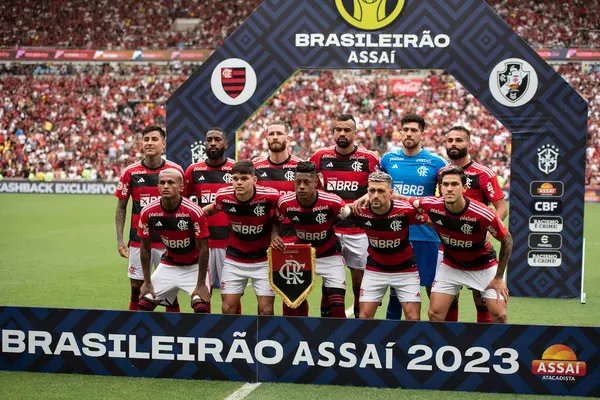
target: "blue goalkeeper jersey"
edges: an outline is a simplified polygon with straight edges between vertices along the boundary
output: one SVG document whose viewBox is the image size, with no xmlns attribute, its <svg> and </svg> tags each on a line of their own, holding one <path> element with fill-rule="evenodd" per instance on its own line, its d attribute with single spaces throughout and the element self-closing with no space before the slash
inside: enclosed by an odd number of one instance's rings
<svg viewBox="0 0 600 400">
<path fill-rule="evenodd" d="M 406 156 L 402 149 L 395 152 L 391 152 L 384 155 L 380 163 L 381 169 L 387 173 L 392 177 L 394 191 L 399 194 L 406 196 L 413 196 L 417 197 L 430 196 L 435 196 L 436 192 L 438 171 L 448 164 L 442 157 L 429 151 L 424 149 L 415 156 Z M 410 241 L 416 241 L 439 242 L 439 238 L 432 227 L 424 225 L 411 225 L 409 229 L 409 237 Z"/>
</svg>

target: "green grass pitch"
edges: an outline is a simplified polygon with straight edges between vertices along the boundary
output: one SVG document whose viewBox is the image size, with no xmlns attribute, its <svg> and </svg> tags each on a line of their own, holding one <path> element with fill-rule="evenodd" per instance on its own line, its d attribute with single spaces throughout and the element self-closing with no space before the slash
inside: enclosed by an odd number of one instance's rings
<svg viewBox="0 0 600 400">
<path fill-rule="evenodd" d="M 116 249 L 114 220 L 115 198 L 110 196 L 12 195 L 4 194 L 0 196 L 0 277 L 0 305 L 116 309 L 127 309 L 129 298 L 128 280 L 126 276 L 126 261 L 118 256 Z M 51 399 L 55 398 L 122 399 L 142 396 L 146 393 L 152 393 L 153 397 L 202 398 L 223 399 L 241 387 L 241 382 L 201 382 L 163 379 L 148 379 L 0 372 L 0 399 Z M 600 219 L 600 204 L 587 204 L 585 219 L 586 254 L 585 289 L 588 296 L 586 305 L 581 305 L 578 300 L 563 300 L 511 298 L 509 304 L 509 322 L 519 324 L 581 325 L 596 326 L 600 323 L 600 270 L 594 261 L 600 259 L 600 226 L 594 223 Z M 246 398 L 250 399 L 361 398 L 391 398 L 410 399 L 425 396 L 439 396 L 445 399 L 517 399 L 516 395 L 499 394 L 495 395 L 391 389 L 275 384 L 262 384 Z M 469 293 L 465 292 L 461 298 L 460 321 L 475 321 L 475 312 Z M 309 298 L 311 316 L 319 316 L 320 290 L 318 285 Z M 256 310 L 256 301 L 251 294 L 243 297 L 243 307 L 246 314 Z M 220 297 L 217 290 L 213 296 L 213 312 L 220 311 Z M 187 296 L 179 295 L 183 311 L 191 312 Z M 421 313 L 422 319 L 426 319 L 427 299 L 425 295 Z M 276 301 L 276 314 L 281 314 L 281 301 Z M 351 306 L 352 295 L 348 292 L 345 305 Z M 376 317 L 383 318 L 385 307 L 381 307 Z M 518 397 L 541 399 L 545 396 L 520 396 Z"/>
</svg>

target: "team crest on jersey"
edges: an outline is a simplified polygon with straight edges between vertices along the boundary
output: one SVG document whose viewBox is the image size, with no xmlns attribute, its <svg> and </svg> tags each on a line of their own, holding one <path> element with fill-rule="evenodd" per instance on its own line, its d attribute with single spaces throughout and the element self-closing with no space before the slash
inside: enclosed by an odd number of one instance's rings
<svg viewBox="0 0 600 400">
<path fill-rule="evenodd" d="M 471 189 L 472 188 L 473 180 L 469 175 L 466 175 L 466 184 L 467 188 Z"/>
<path fill-rule="evenodd" d="M 473 227 L 470 225 L 465 223 L 461 228 L 461 231 L 466 235 L 471 235 L 473 232 Z"/>
<path fill-rule="evenodd" d="M 320 224 L 324 224 L 327 220 L 327 215 L 323 213 L 318 213 L 316 217 L 316 222 Z"/>
<path fill-rule="evenodd" d="M 364 30 L 377 30 L 382 29 L 397 19 L 404 6 L 405 0 L 336 0 L 335 3 L 337 9 L 341 16 L 347 23 L 356 28 Z"/>
<path fill-rule="evenodd" d="M 201 230 L 200 226 L 198 222 L 194 222 L 193 227 L 194 225 L 194 229 L 196 236 L 199 236 L 201 232 Z"/>
<path fill-rule="evenodd" d="M 254 209 L 254 211 L 255 215 L 260 217 L 265 215 L 265 206 L 257 205 Z"/>
<path fill-rule="evenodd" d="M 229 173 L 225 173 L 223 176 L 223 181 L 228 184 L 231 184 L 232 182 L 232 175 Z"/>
<path fill-rule="evenodd" d="M 249 100 L 256 90 L 257 83 L 257 79 L 255 71 L 249 63 L 239 58 L 230 58 L 219 63 L 212 73 L 211 78 L 211 85 L 214 95 L 223 103 L 229 105 L 239 105 L 244 103 Z"/>
<path fill-rule="evenodd" d="M 490 90 L 494 98 L 500 103 L 509 107 L 516 107 L 521 106 L 529 102 L 533 97 L 537 91 L 538 81 L 537 74 L 533 67 L 527 61 L 516 58 L 510 58 L 499 63 L 493 70 L 489 80 Z"/>
<path fill-rule="evenodd" d="M 196 141 L 190 145 L 192 163 L 196 163 L 204 161 L 207 157 L 206 156 L 206 151 L 204 143 L 201 141 Z"/>
<path fill-rule="evenodd" d="M 537 152 L 538 162 L 538 169 L 548 175 L 554 171 L 555 171 L 558 165 L 559 149 L 555 146 L 548 144 L 539 147 Z"/>
<path fill-rule="evenodd" d="M 401 230 L 402 228 L 402 224 L 401 222 L 397 220 L 393 220 L 390 225 L 390 228 L 394 231 L 396 232 Z"/>
<path fill-rule="evenodd" d="M 362 170 L 363 165 L 362 164 L 360 161 L 355 161 L 352 165 L 352 167 L 353 171 L 357 172 L 361 172 Z"/>
<path fill-rule="evenodd" d="M 184 231 L 188 229 L 188 222 L 184 220 L 180 220 L 177 225 L 178 228 L 182 231 Z"/>
<path fill-rule="evenodd" d="M 295 173 L 292 171 L 287 171 L 284 176 L 287 181 L 293 181 L 295 177 Z"/>
<path fill-rule="evenodd" d="M 422 166 L 418 168 L 417 171 L 420 177 L 426 177 L 428 175 L 428 171 L 427 167 L 423 166 Z"/>
</svg>

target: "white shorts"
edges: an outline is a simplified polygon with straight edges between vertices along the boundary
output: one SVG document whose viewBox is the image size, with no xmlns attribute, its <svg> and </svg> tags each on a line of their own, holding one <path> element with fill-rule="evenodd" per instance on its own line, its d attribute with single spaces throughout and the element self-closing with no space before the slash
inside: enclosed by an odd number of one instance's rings
<svg viewBox="0 0 600 400">
<path fill-rule="evenodd" d="M 221 294 L 243 294 L 247 285 L 248 279 L 252 279 L 252 285 L 256 296 L 267 296 L 274 297 L 275 293 L 270 286 L 268 276 L 268 265 L 266 261 L 255 263 L 242 263 L 226 258 L 224 264 L 221 280 Z"/>
<path fill-rule="evenodd" d="M 212 277 L 215 279 L 219 286 L 221 280 L 223 267 L 225 259 L 226 252 L 226 248 L 209 248 L 209 269 Z"/>
<path fill-rule="evenodd" d="M 460 270 L 449 266 L 444 263 L 439 264 L 432 287 L 432 292 L 436 292 L 455 295 L 465 286 L 470 289 L 479 290 L 482 294 L 482 298 L 497 299 L 497 292 L 493 289 L 484 290 L 497 273 L 497 265 L 483 270 L 470 271 L 466 270 Z"/>
<path fill-rule="evenodd" d="M 421 293 L 419 273 L 417 271 L 413 272 L 406 272 L 388 273 L 371 271 L 367 270 L 364 275 L 360 291 L 360 302 L 381 302 L 388 288 L 389 287 L 395 290 L 396 295 L 400 303 L 414 302 L 421 303 Z"/>
<path fill-rule="evenodd" d="M 346 289 L 346 274 L 344 266 L 345 266 L 344 260 L 342 256 L 336 255 L 338 256 L 330 256 L 316 259 L 316 274 L 323 278 L 323 283 L 326 288 L 335 288 Z"/>
<path fill-rule="evenodd" d="M 141 263 L 140 251 L 140 247 L 129 247 L 128 274 L 128 278 L 136 280 L 144 280 L 143 271 Z M 166 249 L 162 248 L 151 248 L 151 271 L 153 265 L 155 269 L 156 269 L 160 263 L 162 255 L 165 253 Z"/>
<path fill-rule="evenodd" d="M 186 266 L 173 266 L 160 263 L 152 275 L 151 280 L 155 294 L 153 299 L 155 303 L 167 306 L 173 304 L 180 289 L 191 295 L 197 284 L 199 268 L 198 264 Z M 206 284 L 210 294 L 210 282 L 211 280 L 210 271 L 207 271 Z"/>
<path fill-rule="evenodd" d="M 349 268 L 357 270 L 365 270 L 367 260 L 368 240 L 367 235 L 363 233 L 359 234 L 336 234 L 342 247 L 342 254 L 346 262 L 346 264 Z"/>
</svg>

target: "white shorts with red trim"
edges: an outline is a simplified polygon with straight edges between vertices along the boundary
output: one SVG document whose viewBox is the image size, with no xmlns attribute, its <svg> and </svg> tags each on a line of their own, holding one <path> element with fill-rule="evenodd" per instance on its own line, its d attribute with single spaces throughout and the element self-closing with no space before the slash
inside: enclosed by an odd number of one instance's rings
<svg viewBox="0 0 600 400">
<path fill-rule="evenodd" d="M 421 303 L 421 293 L 419 273 L 417 271 L 411 272 L 400 272 L 394 273 L 378 272 L 366 270 L 362 282 L 360 292 L 360 302 L 381 302 L 388 288 L 393 288 L 400 303 L 414 302 Z"/>
<path fill-rule="evenodd" d="M 335 288 L 346 289 L 346 272 L 344 266 L 345 265 L 343 257 L 339 255 L 330 256 L 316 259 L 316 274 L 323 278 L 323 283 L 326 288 Z"/>
<path fill-rule="evenodd" d="M 136 280 L 144 280 L 143 271 L 141 263 L 140 251 L 140 247 L 134 247 L 130 246 L 129 249 L 128 272 L 128 278 Z M 160 263 L 161 257 L 165 253 L 166 249 L 162 248 L 151 248 L 151 270 L 153 265 L 155 269 L 156 269 Z"/>
<path fill-rule="evenodd" d="M 357 270 L 365 270 L 367 260 L 368 240 L 367 235 L 363 233 L 357 234 L 337 234 L 335 235 L 339 238 L 342 249 L 342 255 L 344 258 L 348 267 Z"/>
<path fill-rule="evenodd" d="M 153 298 L 148 298 L 158 304 L 169 306 L 173 304 L 179 291 L 182 290 L 191 296 L 197 284 L 199 268 L 198 264 L 183 266 L 173 266 L 160 263 L 152 275 L 151 279 L 155 294 Z M 206 284 L 210 294 L 211 289 L 210 284 L 211 280 L 210 271 L 207 271 Z"/>
<path fill-rule="evenodd" d="M 458 294 L 463 287 L 480 291 L 483 299 L 497 299 L 497 292 L 493 289 L 484 290 L 490 282 L 495 277 L 497 269 L 497 265 L 481 270 L 462 270 L 451 267 L 442 262 L 438 267 L 432 287 L 432 292 L 436 292 L 454 295 Z"/>
<path fill-rule="evenodd" d="M 209 269 L 213 278 L 217 280 L 220 284 L 226 253 L 226 248 L 209 248 Z"/>
<path fill-rule="evenodd" d="M 243 263 L 227 258 L 225 258 L 221 281 L 221 294 L 243 294 L 247 285 L 248 279 L 251 279 L 254 292 L 257 296 L 267 296 L 274 297 L 275 293 L 270 286 L 268 276 L 268 265 L 266 261 L 255 263 Z"/>
</svg>

